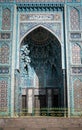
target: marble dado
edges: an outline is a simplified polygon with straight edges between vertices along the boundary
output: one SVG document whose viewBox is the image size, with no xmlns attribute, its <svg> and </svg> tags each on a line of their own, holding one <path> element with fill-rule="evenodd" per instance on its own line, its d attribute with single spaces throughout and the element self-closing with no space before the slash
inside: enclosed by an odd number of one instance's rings
<svg viewBox="0 0 82 130">
<path fill-rule="evenodd" d="M 41 21 L 61 21 L 61 16 L 62 18 L 61 13 L 57 13 L 55 14 L 20 14 L 20 19 L 21 23 L 23 21 L 38 21 L 36 20 Z"/>
</svg>

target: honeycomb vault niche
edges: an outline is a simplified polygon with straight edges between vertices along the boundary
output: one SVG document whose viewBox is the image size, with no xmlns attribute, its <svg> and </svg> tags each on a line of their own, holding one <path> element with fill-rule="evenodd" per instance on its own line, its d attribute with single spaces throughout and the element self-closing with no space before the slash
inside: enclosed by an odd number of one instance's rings
<svg viewBox="0 0 82 130">
<path fill-rule="evenodd" d="M 44 114 L 42 112 L 43 108 L 45 111 L 46 112 L 48 108 L 56 108 L 63 107 L 64 105 L 64 100 L 63 95 L 64 97 L 63 86 L 63 78 L 61 62 L 61 46 L 57 38 L 47 30 L 42 27 L 38 27 L 28 34 L 23 40 L 21 44 L 20 51 L 20 82 L 22 79 L 21 88 L 21 94 L 20 98 L 21 102 L 20 101 L 21 107 L 21 109 L 26 109 L 27 112 L 25 113 L 32 114 L 34 110 L 34 114 L 36 115 L 40 115 Z"/>
</svg>

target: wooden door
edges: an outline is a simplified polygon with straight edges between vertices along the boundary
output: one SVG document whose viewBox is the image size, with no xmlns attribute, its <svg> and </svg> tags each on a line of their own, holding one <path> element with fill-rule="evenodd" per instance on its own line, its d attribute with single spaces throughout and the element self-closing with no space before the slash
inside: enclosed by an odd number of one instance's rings
<svg viewBox="0 0 82 130">
<path fill-rule="evenodd" d="M 58 94 L 54 95 L 53 94 L 52 101 L 52 107 L 54 108 L 58 108 L 59 105 L 58 100 Z"/>
<path fill-rule="evenodd" d="M 27 106 L 26 99 L 26 95 L 22 95 L 22 114 L 25 115 L 27 114 Z"/>
<path fill-rule="evenodd" d="M 42 115 L 42 114 L 45 110 L 47 106 L 46 105 L 46 96 L 44 95 L 37 95 L 36 97 L 35 95 L 35 100 L 34 104 L 35 108 L 35 115 Z"/>
</svg>

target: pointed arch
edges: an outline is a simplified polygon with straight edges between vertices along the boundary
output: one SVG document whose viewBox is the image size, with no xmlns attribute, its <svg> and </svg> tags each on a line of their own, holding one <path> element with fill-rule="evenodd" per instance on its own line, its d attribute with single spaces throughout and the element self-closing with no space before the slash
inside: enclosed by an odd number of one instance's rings
<svg viewBox="0 0 82 130">
<path fill-rule="evenodd" d="M 56 37 L 61 45 L 62 45 L 62 44 L 58 36 L 55 34 L 54 33 L 52 30 L 47 27 L 40 24 L 41 25 L 38 25 L 34 27 L 31 29 L 26 33 L 25 34 L 20 40 L 20 45 L 22 43 L 23 39 L 33 31 L 38 28 L 41 27 L 47 31 L 49 32 Z"/>
</svg>

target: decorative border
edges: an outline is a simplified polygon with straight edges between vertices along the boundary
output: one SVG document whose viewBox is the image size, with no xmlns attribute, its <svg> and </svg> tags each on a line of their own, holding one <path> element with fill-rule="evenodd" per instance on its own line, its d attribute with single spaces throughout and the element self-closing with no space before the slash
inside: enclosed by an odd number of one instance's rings
<svg viewBox="0 0 82 130">
<path fill-rule="evenodd" d="M 37 11 L 46 11 L 44 12 L 50 11 L 48 12 L 53 11 L 64 11 L 64 5 L 62 4 L 46 4 L 42 3 L 40 4 L 17 4 L 17 11 L 19 12 L 23 12 L 32 11 L 30 12 Z"/>
</svg>

